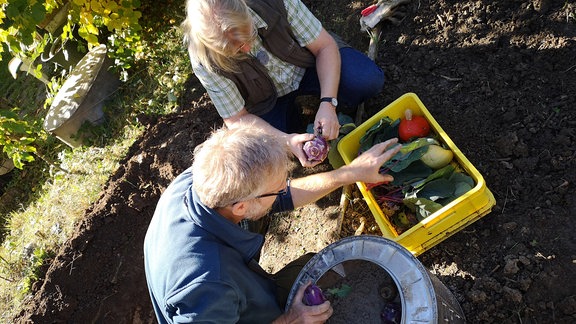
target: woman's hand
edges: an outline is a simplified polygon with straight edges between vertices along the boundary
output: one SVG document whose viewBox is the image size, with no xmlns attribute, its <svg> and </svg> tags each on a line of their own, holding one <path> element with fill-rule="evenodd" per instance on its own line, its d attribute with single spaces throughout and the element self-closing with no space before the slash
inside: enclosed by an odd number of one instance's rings
<svg viewBox="0 0 576 324">
<path fill-rule="evenodd" d="M 327 140 L 331 140 L 337 138 L 339 134 L 340 125 L 337 116 L 336 109 L 331 103 L 327 102 L 321 102 L 318 110 L 315 117 L 314 125 L 314 129 L 322 129 L 322 136 Z"/>
</svg>

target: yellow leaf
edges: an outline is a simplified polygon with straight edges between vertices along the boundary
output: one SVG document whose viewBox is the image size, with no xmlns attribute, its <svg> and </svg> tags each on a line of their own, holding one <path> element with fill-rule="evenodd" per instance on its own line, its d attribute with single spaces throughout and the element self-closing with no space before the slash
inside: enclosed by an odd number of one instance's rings
<svg viewBox="0 0 576 324">
<path fill-rule="evenodd" d="M 83 11 L 80 15 L 80 18 L 82 23 L 87 25 L 92 23 L 94 19 L 92 14 L 91 12 L 87 12 Z"/>
<path fill-rule="evenodd" d="M 86 40 L 89 44 L 94 46 L 99 45 L 98 38 L 96 36 L 89 34 L 85 37 Z"/>
<path fill-rule="evenodd" d="M 117 20 L 110 20 L 107 25 L 109 29 L 109 30 L 120 29 L 121 29 L 122 24 Z"/>
<path fill-rule="evenodd" d="M 99 34 L 99 31 L 97 27 L 96 28 L 93 24 L 89 24 L 86 26 L 87 30 L 90 34 L 97 35 Z"/>
<path fill-rule="evenodd" d="M 118 11 L 119 6 L 118 5 L 115 1 L 112 1 L 108 2 L 105 6 L 105 8 L 109 9 L 111 11 Z"/>
<path fill-rule="evenodd" d="M 94 11 L 96 13 L 101 14 L 103 12 L 103 8 L 101 4 L 96 0 L 93 0 L 89 3 L 91 3 L 92 11 Z"/>
</svg>

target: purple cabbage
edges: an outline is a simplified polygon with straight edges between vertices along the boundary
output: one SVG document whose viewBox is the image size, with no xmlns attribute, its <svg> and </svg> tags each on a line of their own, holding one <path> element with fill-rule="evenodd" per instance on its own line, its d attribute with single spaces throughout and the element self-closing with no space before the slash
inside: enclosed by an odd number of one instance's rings
<svg viewBox="0 0 576 324">
<path fill-rule="evenodd" d="M 396 303 L 388 302 L 390 303 L 386 303 L 381 313 L 381 323 L 384 324 L 399 324 L 401 321 L 401 317 L 402 313 L 400 304 Z"/>
<path fill-rule="evenodd" d="M 302 300 L 305 305 L 312 306 L 319 305 L 325 302 L 327 300 L 326 299 L 321 289 L 317 286 L 313 284 L 311 284 L 305 289 L 304 293 L 303 300 Z"/>
<path fill-rule="evenodd" d="M 315 138 L 311 140 L 304 143 L 303 149 L 308 161 L 322 161 L 326 158 L 328 154 L 329 148 L 328 142 L 321 136 L 315 136 Z"/>
</svg>

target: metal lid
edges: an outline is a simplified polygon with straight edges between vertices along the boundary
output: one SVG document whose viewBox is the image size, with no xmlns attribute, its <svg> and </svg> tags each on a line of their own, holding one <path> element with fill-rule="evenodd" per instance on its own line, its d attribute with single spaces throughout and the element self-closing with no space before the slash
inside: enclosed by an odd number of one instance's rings
<svg viewBox="0 0 576 324">
<path fill-rule="evenodd" d="M 433 285 L 427 269 L 408 250 L 397 243 L 379 236 L 361 235 L 344 238 L 331 244 L 316 254 L 304 267 L 300 272 L 290 292 L 286 306 L 286 311 L 290 308 L 296 292 L 300 286 L 311 280 L 314 284 L 328 271 L 346 261 L 353 260 L 365 260 L 377 264 L 388 272 L 399 288 L 402 306 L 402 323 L 416 322 L 431 323 L 437 323 L 437 300 Z"/>
</svg>

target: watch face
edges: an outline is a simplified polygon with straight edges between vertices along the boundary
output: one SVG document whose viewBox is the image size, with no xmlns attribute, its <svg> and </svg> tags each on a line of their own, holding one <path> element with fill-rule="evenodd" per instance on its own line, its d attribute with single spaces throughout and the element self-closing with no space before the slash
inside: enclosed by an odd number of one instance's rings
<svg viewBox="0 0 576 324">
<path fill-rule="evenodd" d="M 320 101 L 325 102 L 329 102 L 334 106 L 336 107 L 338 104 L 338 102 L 336 98 L 326 97 L 320 99 L 322 100 Z"/>
</svg>

